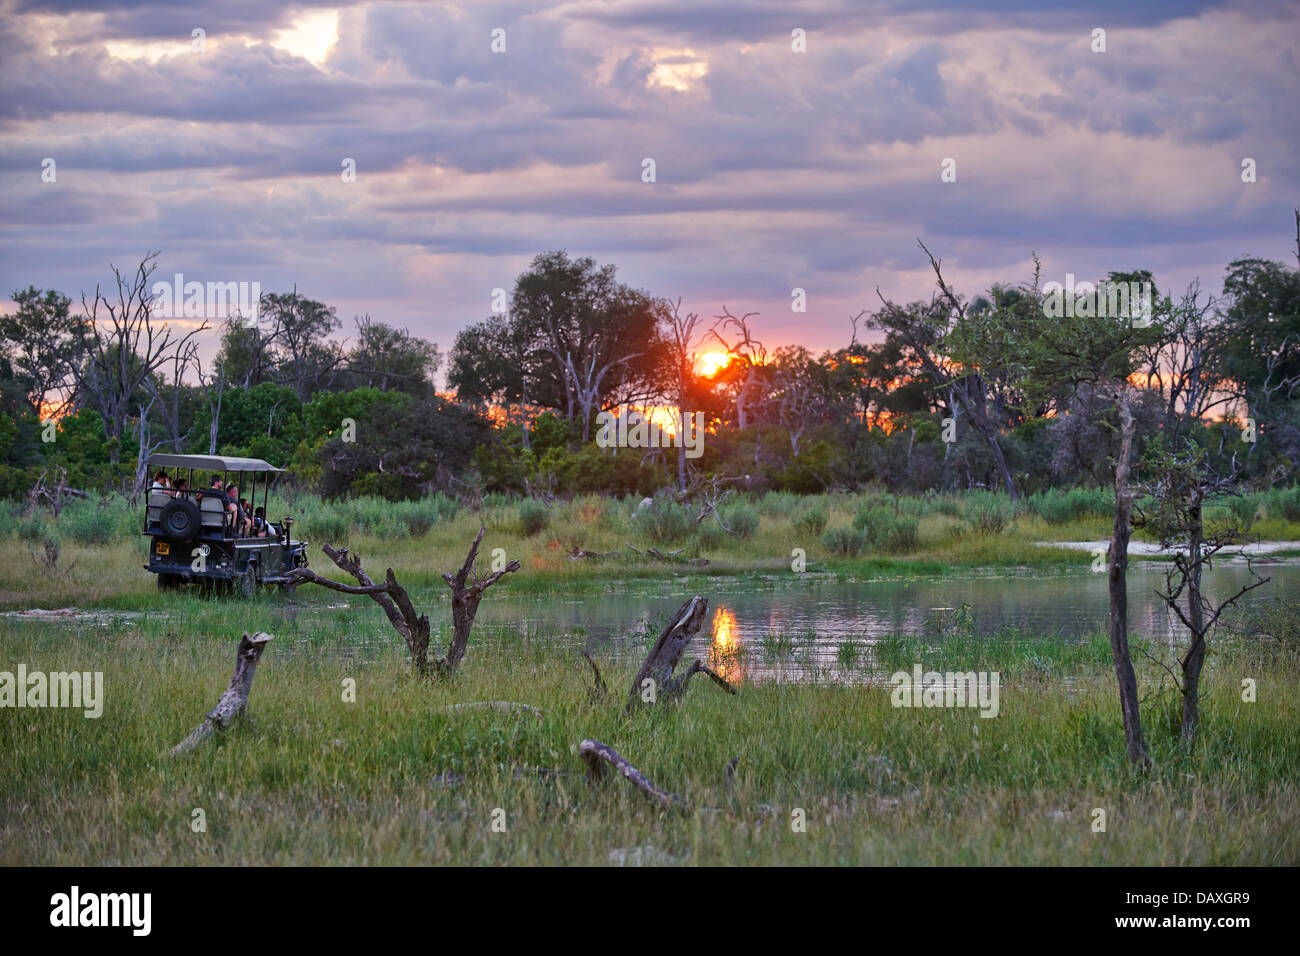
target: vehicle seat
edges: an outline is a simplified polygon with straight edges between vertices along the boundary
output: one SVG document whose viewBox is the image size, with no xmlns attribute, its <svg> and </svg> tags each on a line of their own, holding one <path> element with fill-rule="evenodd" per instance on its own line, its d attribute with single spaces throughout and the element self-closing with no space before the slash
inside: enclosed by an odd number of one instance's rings
<svg viewBox="0 0 1300 956">
<path fill-rule="evenodd" d="M 212 495 L 201 495 L 200 500 L 201 522 L 204 529 L 220 529 L 224 528 L 225 508 L 222 498 Z"/>
<path fill-rule="evenodd" d="M 147 518 L 149 525 L 156 525 L 159 521 L 162 508 L 173 499 L 164 492 L 160 491 L 152 491 L 148 497 Z"/>
</svg>

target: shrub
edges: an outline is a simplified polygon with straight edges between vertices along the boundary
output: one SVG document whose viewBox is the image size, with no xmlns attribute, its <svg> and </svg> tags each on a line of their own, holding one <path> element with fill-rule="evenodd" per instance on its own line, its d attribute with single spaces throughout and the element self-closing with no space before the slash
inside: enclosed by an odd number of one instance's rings
<svg viewBox="0 0 1300 956">
<path fill-rule="evenodd" d="M 40 513 L 34 513 L 19 522 L 14 529 L 17 536 L 20 540 L 39 543 L 49 536 L 49 532 L 44 516 Z"/>
<path fill-rule="evenodd" d="M 717 522 L 706 522 L 698 527 L 698 538 L 701 546 L 707 548 L 717 548 L 723 545 L 729 536 Z"/>
<path fill-rule="evenodd" d="M 822 536 L 822 543 L 827 551 L 836 556 L 852 558 L 856 557 L 861 553 L 867 542 L 867 537 L 865 533 L 855 528 L 841 527 L 831 529 Z"/>
<path fill-rule="evenodd" d="M 133 508 L 122 498 L 97 503 L 89 500 L 74 501 L 64 508 L 57 520 L 57 526 L 60 534 L 84 545 L 104 545 L 140 530 L 143 517 L 143 507 Z"/>
<path fill-rule="evenodd" d="M 304 538 L 332 544 L 348 541 L 350 528 L 348 520 L 344 515 L 326 506 L 312 514 L 301 517 L 299 528 Z"/>
<path fill-rule="evenodd" d="M 854 529 L 862 533 L 866 544 L 875 549 L 886 550 L 908 550 L 916 546 L 918 535 L 918 519 L 897 515 L 887 507 L 867 507 L 860 511 L 853 521 Z"/>
<path fill-rule="evenodd" d="M 813 537 L 820 537 L 824 531 L 829 519 L 829 514 L 824 505 L 816 505 L 805 508 L 797 513 L 793 523 L 796 530 L 801 534 Z"/>
<path fill-rule="evenodd" d="M 1296 486 L 1277 491 L 1273 500 L 1277 504 L 1270 506 L 1270 516 L 1275 516 L 1279 513 L 1286 520 L 1292 522 L 1300 522 L 1300 486 Z"/>
<path fill-rule="evenodd" d="M 1035 497 L 1032 503 L 1033 510 L 1049 525 L 1064 525 L 1075 518 L 1072 505 L 1068 498 L 1053 489 Z"/>
<path fill-rule="evenodd" d="M 754 535 L 760 525 L 760 515 L 756 509 L 745 503 L 736 503 L 722 508 L 720 514 L 721 519 L 739 540 L 747 540 Z"/>
<path fill-rule="evenodd" d="M 1102 489 L 1073 488 L 1068 490 L 1051 489 L 1034 496 L 1028 503 L 1031 510 L 1050 525 L 1061 525 L 1084 517 L 1109 515 L 1114 508 L 1110 494 Z"/>
<path fill-rule="evenodd" d="M 657 496 L 652 500 L 652 504 L 637 513 L 637 522 L 646 535 L 656 543 L 672 543 L 686 539 L 695 531 L 696 523 L 687 512 L 685 508 L 664 496 Z"/>
<path fill-rule="evenodd" d="M 1009 523 L 1010 511 L 1009 504 L 996 499 L 974 499 L 966 509 L 965 518 L 972 528 L 983 534 L 1001 534 L 1006 530 Z"/>
<path fill-rule="evenodd" d="M 763 496 L 759 505 L 761 513 L 770 517 L 782 517 L 790 515 L 800 506 L 801 496 L 788 491 L 773 491 Z"/>
<path fill-rule="evenodd" d="M 549 511 L 544 503 L 535 499 L 526 499 L 520 503 L 518 511 L 520 524 L 524 535 L 530 537 L 539 533 L 548 526 L 550 519 Z"/>
<path fill-rule="evenodd" d="M 1246 525 L 1253 521 L 1257 512 L 1257 504 L 1248 497 L 1229 497 L 1224 503 L 1240 524 Z"/>
</svg>

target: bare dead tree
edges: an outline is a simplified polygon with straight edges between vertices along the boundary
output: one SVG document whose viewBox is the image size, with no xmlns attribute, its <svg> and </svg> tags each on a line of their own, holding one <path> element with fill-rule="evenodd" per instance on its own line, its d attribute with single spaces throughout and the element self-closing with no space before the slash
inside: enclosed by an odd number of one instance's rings
<svg viewBox="0 0 1300 956">
<path fill-rule="evenodd" d="M 192 338 L 209 327 L 207 321 L 176 339 L 171 324 L 158 325 L 153 317 L 154 298 L 149 281 L 156 267 L 157 251 L 145 256 L 132 276 L 126 276 L 115 266 L 111 266 L 116 286 L 115 299 L 103 293 L 97 284 L 92 302 L 82 295 L 82 308 L 90 333 L 88 353 L 84 360 L 73 365 L 78 386 L 103 417 L 112 461 L 118 462 L 127 419 L 138 392 L 175 353 L 186 351 Z"/>
<path fill-rule="evenodd" d="M 156 376 L 150 376 L 146 382 L 146 387 L 157 404 L 167 436 L 174 452 L 182 452 L 185 435 L 181 432 L 181 409 L 180 404 L 183 383 L 190 365 L 194 364 L 201 375 L 197 343 L 191 341 L 175 349 L 171 356 L 171 379 L 169 395 L 165 396 L 162 391 L 163 382 Z"/>
<path fill-rule="evenodd" d="M 576 365 L 570 352 L 566 352 L 562 358 L 557 349 L 547 345 L 547 351 L 551 353 L 560 364 L 563 371 L 565 383 L 573 404 L 582 416 L 582 439 L 585 443 L 590 437 L 591 419 L 600 402 L 604 381 L 607 375 L 620 366 L 627 364 L 644 353 L 633 353 L 602 364 L 599 351 L 595 349 L 586 364 Z"/>
<path fill-rule="evenodd" d="M 724 348 L 731 359 L 742 363 L 746 371 L 736 396 L 737 428 L 743 431 L 749 424 L 748 412 L 754 390 L 759 386 L 763 369 L 767 364 L 767 352 L 763 344 L 754 338 L 748 321 L 759 312 L 748 312 L 739 317 L 732 315 L 724 303 L 722 314 L 715 316 L 715 323 L 705 336 L 718 342 Z M 723 332 L 730 334 L 730 338 L 724 337 Z"/>
<path fill-rule="evenodd" d="M 665 703 L 677 700 L 684 694 L 691 677 L 698 673 L 705 673 L 725 691 L 734 695 L 736 690 L 727 680 L 696 658 L 684 673 L 672 676 L 684 651 L 707 617 L 708 601 L 697 594 L 682 605 L 662 631 L 633 680 L 625 711 L 630 714 L 638 705 Z"/>
<path fill-rule="evenodd" d="M 695 367 L 698 357 L 698 347 L 704 339 L 696 337 L 696 329 L 701 317 L 696 313 L 689 313 L 683 317 L 680 313 L 681 298 L 668 305 L 665 321 L 668 327 L 671 362 L 671 386 L 677 414 L 677 426 L 679 433 L 677 456 L 678 488 L 684 492 L 688 486 L 685 433 L 681 431 L 687 427 L 686 405 L 691 383 L 695 380 Z"/>
<path fill-rule="evenodd" d="M 984 440 L 993 458 L 1009 497 L 1016 498 L 1018 493 L 995 428 L 990 420 L 986 385 L 975 371 L 958 375 L 936 354 L 939 340 L 949 324 L 964 321 L 967 308 L 942 276 L 940 260 L 918 238 L 918 244 L 929 260 L 936 277 L 939 293 L 931 299 L 930 315 L 937 315 L 941 304 L 947 311 L 942 327 L 934 322 L 914 319 L 902 308 L 886 299 L 876 290 L 884 308 L 872 321 L 873 325 L 895 333 L 905 342 L 937 389 L 952 388 L 950 394 L 956 398 L 968 419 Z"/>
<path fill-rule="evenodd" d="M 128 499 L 133 507 L 149 482 L 149 460 L 153 453 L 169 441 L 166 436 L 153 442 L 149 418 L 151 409 L 158 400 L 156 393 L 151 395 L 148 405 L 140 405 L 136 423 L 138 444 L 136 460 L 136 466 L 132 488 Z"/>
<path fill-rule="evenodd" d="M 209 408 L 208 455 L 216 455 L 223 398 L 226 385 L 225 364 L 218 359 L 216 371 L 206 379 L 196 356 L 197 374 L 199 382 L 204 391 Z"/>
<path fill-rule="evenodd" d="M 44 471 L 40 473 L 28 493 L 29 507 L 33 510 L 38 507 L 41 500 L 45 501 L 53 517 L 57 518 L 67 503 L 65 499 L 73 497 L 84 499 L 89 498 L 88 492 L 68 487 L 68 478 L 66 469 L 60 465 L 54 467 L 57 476 L 51 488 L 49 472 Z"/>
<path fill-rule="evenodd" d="M 174 757 L 191 751 L 218 731 L 226 729 L 237 717 L 246 712 L 252 683 L 257 665 L 268 642 L 274 639 L 272 635 L 259 631 L 251 637 L 245 631 L 237 647 L 235 670 L 229 685 L 216 705 L 190 734 L 170 751 Z"/>
<path fill-rule="evenodd" d="M 397 581 L 391 568 L 387 569 L 384 583 L 376 585 L 362 567 L 360 557 L 349 555 L 347 548 L 335 549 L 328 545 L 323 546 L 324 552 L 339 568 L 358 580 L 359 586 L 348 585 L 325 578 L 306 568 L 295 569 L 287 577 L 289 584 L 312 583 L 343 593 L 369 596 L 379 604 L 393 627 L 402 637 L 410 652 L 415 675 L 422 679 L 437 675 L 448 676 L 456 670 L 466 651 L 475 614 L 484 592 L 506 574 L 519 570 L 520 562 L 514 559 L 502 569 L 480 577 L 475 564 L 478 549 L 486 529 L 481 527 L 460 570 L 454 574 L 448 572 L 442 576 L 452 591 L 453 637 L 445 655 L 432 661 L 429 656 L 430 626 L 427 615 L 418 614 L 406 591 Z"/>
<path fill-rule="evenodd" d="M 744 481 L 743 478 L 727 476 L 725 473 L 694 477 L 685 491 L 672 493 L 673 500 L 684 506 L 687 512 L 700 525 L 711 516 L 725 532 L 735 535 L 735 531 L 721 518 L 721 508 L 726 499 L 735 493 L 735 489 L 726 486 Z"/>
<path fill-rule="evenodd" d="M 1195 743 L 1199 721 L 1200 680 L 1211 634 L 1225 610 L 1235 605 L 1247 593 L 1271 580 L 1260 575 L 1246 554 L 1247 566 L 1253 580 L 1239 587 L 1232 595 L 1216 603 L 1205 595 L 1202 585 L 1203 573 L 1220 553 L 1244 553 L 1237 547 L 1245 541 L 1250 521 L 1242 522 L 1235 518 L 1207 525 L 1203 512 L 1208 501 L 1235 495 L 1239 479 L 1234 459 L 1230 475 L 1215 475 L 1203 449 L 1192 448 L 1176 453 L 1167 453 L 1156 463 L 1157 477 L 1145 488 L 1152 503 L 1150 511 L 1139 511 L 1136 524 L 1155 528 L 1163 547 L 1176 549 L 1167 573 L 1165 590 L 1156 592 L 1187 630 L 1189 638 L 1186 650 L 1178 660 L 1179 674 L 1162 661 L 1147 654 L 1171 676 L 1183 699 L 1179 738 L 1189 748 Z"/>
</svg>

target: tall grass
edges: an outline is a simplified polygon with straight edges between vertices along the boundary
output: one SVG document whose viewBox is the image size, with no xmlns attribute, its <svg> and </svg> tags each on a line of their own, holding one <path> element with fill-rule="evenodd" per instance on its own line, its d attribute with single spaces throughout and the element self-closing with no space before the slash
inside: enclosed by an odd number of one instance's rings
<svg viewBox="0 0 1300 956">
<path fill-rule="evenodd" d="M 94 721 L 67 710 L 0 709 L 0 803 L 0 865 L 157 865 L 566 863 L 608 865 L 626 848 L 649 845 L 668 864 L 917 864 L 1294 865 L 1300 858 L 1292 833 L 1300 805 L 1300 698 L 1276 692 L 1243 707 L 1237 683 L 1246 665 L 1263 686 L 1294 686 L 1298 666 L 1225 647 L 1207 677 L 1200 747 L 1188 754 L 1157 719 L 1153 676 L 1142 671 L 1155 769 L 1143 778 L 1127 766 L 1116 693 L 1102 651 L 1090 644 L 1061 646 L 1029 637 L 947 646 L 907 637 L 874 652 L 909 666 L 997 667 L 1006 671 L 999 717 L 983 720 L 973 710 L 895 709 L 887 685 L 744 683 L 735 698 L 696 681 L 680 705 L 625 718 L 621 704 L 636 664 L 601 659 L 612 695 L 594 701 L 587 692 L 584 662 L 543 630 L 477 629 L 459 677 L 426 685 L 411 679 L 405 653 L 378 609 L 364 603 L 330 618 L 269 619 L 266 604 L 207 603 L 170 594 L 163 612 L 88 628 L 0 619 L 0 635 L 10 656 L 38 670 L 99 669 L 105 677 L 105 715 Z M 187 758 L 173 761 L 166 753 L 203 717 L 229 679 L 237 634 L 267 625 L 275 634 L 252 687 L 251 715 Z M 694 809 L 666 814 L 616 776 L 591 784 L 573 748 L 588 736 L 613 745 L 659 785 L 685 797 Z M 446 712 L 447 705 L 478 700 L 513 700 L 542 708 L 544 720 L 494 712 Z M 784 661 L 798 656 L 801 641 L 775 635 L 762 651 Z M 859 667 L 872 648 L 844 646 L 835 656 L 841 667 Z M 1091 810 L 1105 806 L 1112 825 L 1105 835 L 1091 831 Z M 207 833 L 189 828 L 196 807 L 205 810 Z M 789 826 L 795 808 L 806 811 L 805 833 Z M 356 680 L 356 702 L 344 701 L 342 679 Z M 490 827 L 497 807 L 505 811 L 505 832 Z M 730 785 L 723 769 L 738 756 Z"/>
</svg>

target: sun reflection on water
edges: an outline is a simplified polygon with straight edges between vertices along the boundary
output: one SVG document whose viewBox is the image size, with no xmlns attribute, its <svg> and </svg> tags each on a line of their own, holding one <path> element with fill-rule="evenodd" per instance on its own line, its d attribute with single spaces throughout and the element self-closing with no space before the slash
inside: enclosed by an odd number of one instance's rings
<svg viewBox="0 0 1300 956">
<path fill-rule="evenodd" d="M 712 623 L 710 654 L 710 666 L 731 683 L 738 684 L 743 681 L 742 650 L 735 614 L 725 607 L 720 605 L 716 608 Z"/>
</svg>

